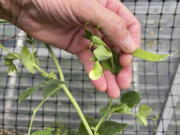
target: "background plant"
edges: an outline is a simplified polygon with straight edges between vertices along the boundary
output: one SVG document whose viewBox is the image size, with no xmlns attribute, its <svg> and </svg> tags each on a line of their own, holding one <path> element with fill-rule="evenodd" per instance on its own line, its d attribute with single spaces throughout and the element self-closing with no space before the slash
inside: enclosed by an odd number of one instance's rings
<svg viewBox="0 0 180 135">
<path fill-rule="evenodd" d="M 36 86 L 26 89 L 19 97 L 19 102 L 23 102 L 26 98 L 30 96 L 38 90 L 43 90 L 43 98 L 39 105 L 34 109 L 30 123 L 28 133 L 30 135 L 34 119 L 37 112 L 42 105 L 47 101 L 49 97 L 54 96 L 62 89 L 74 106 L 81 119 L 81 122 L 78 130 L 73 132 L 67 131 L 62 125 L 57 128 L 50 127 L 44 130 L 37 131 L 31 134 L 34 135 L 81 135 L 115 135 L 123 131 L 128 125 L 125 123 L 119 123 L 110 120 L 112 113 L 118 113 L 132 116 L 137 118 L 139 124 L 147 126 L 147 120 L 151 119 L 155 121 L 158 118 L 154 116 L 151 108 L 147 105 L 139 105 L 141 98 L 139 93 L 135 91 L 129 91 L 121 96 L 121 99 L 119 103 L 113 103 L 111 98 L 109 101 L 108 105 L 100 110 L 100 119 L 95 119 L 87 116 L 85 117 L 82 112 L 79 106 L 73 96 L 69 91 L 66 84 L 60 65 L 54 53 L 49 45 L 45 44 L 57 68 L 59 75 L 58 77 L 53 71 L 49 73 L 43 70 L 40 65 L 37 55 L 37 51 L 35 45 L 35 40 L 28 35 L 27 43 L 31 45 L 33 49 L 31 50 L 26 46 L 22 47 L 21 51 L 18 53 L 11 52 L 6 48 L 2 45 L 0 45 L 0 48 L 6 50 L 7 54 L 5 58 L 5 65 L 8 66 L 8 72 L 11 73 L 17 71 L 16 65 L 14 63 L 15 60 L 20 60 L 26 69 L 33 74 L 38 72 L 45 78 L 42 82 Z M 86 29 L 85 32 L 85 37 L 91 41 L 91 48 L 90 48 L 93 53 L 92 61 L 94 61 L 94 67 L 89 74 L 89 78 L 96 80 L 102 75 L 102 70 L 106 69 L 110 70 L 112 73 L 117 74 L 121 70 L 121 66 L 119 65 L 117 56 L 116 52 L 110 49 L 98 36 L 93 34 L 93 32 Z M 156 54 L 145 51 L 141 49 L 137 49 L 132 55 L 146 60 L 153 61 L 159 61 L 164 59 L 170 55 L 163 54 Z M 133 109 L 138 105 L 137 113 L 133 113 Z"/>
</svg>

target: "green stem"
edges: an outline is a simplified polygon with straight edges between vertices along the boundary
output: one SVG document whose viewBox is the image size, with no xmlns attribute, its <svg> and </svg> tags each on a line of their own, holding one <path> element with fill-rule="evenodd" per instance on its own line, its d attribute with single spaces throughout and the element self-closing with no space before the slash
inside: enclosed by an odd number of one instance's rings
<svg viewBox="0 0 180 135">
<path fill-rule="evenodd" d="M 38 106 L 34 109 L 33 114 L 31 118 L 30 124 L 28 130 L 28 135 L 32 134 L 31 133 L 33 122 L 35 118 L 37 112 L 40 108 L 46 101 L 46 99 L 47 101 L 49 97 L 50 97 L 59 90 L 62 86 L 63 85 L 59 85 L 59 87 L 58 87 L 52 91 L 49 95 L 42 100 Z"/>
<path fill-rule="evenodd" d="M 147 119 L 155 121 L 158 119 L 158 116 L 153 117 L 155 118 L 151 117 L 147 117 Z"/>
<path fill-rule="evenodd" d="M 100 128 L 101 124 L 105 121 L 108 116 L 111 115 L 109 109 L 110 111 L 110 109 L 112 105 L 112 99 L 109 100 L 111 101 L 109 101 L 107 110 L 101 118 L 96 126 L 94 130 L 95 130 L 95 133 L 97 133 L 99 128 Z"/>
<path fill-rule="evenodd" d="M 49 76 L 49 73 L 45 72 L 45 71 L 35 64 L 33 64 L 33 67 L 37 69 L 40 73 L 47 77 Z"/>
<path fill-rule="evenodd" d="M 83 123 L 89 135 L 93 135 L 93 133 L 86 119 L 79 106 L 75 99 L 69 90 L 66 86 L 67 85 L 63 85 L 62 87 L 65 93 L 71 102 L 74 106 L 74 108 L 75 108 Z M 51 55 L 54 62 L 58 70 L 61 82 L 62 81 L 64 81 L 64 76 L 60 65 L 57 58 L 52 50 L 52 48 L 48 45 L 46 43 L 46 46 L 48 50 Z"/>
<path fill-rule="evenodd" d="M 136 117 L 139 115 L 128 112 L 123 112 L 125 113 L 121 113 L 124 114 Z"/>
<path fill-rule="evenodd" d="M 63 73 L 60 65 L 57 58 L 52 49 L 49 45 L 45 44 L 46 47 L 51 55 L 54 62 L 58 70 L 59 76 L 61 81 L 65 81 Z"/>
<path fill-rule="evenodd" d="M 114 69 L 115 67 L 113 56 L 109 59 L 111 59 L 111 64 Z"/>
<path fill-rule="evenodd" d="M 71 102 L 74 106 L 81 119 L 83 123 L 86 128 L 87 131 L 89 135 L 93 135 L 93 134 L 89 125 L 81 110 L 78 104 L 73 96 L 65 85 L 61 88 L 63 88 L 65 93 L 68 97 Z"/>
</svg>

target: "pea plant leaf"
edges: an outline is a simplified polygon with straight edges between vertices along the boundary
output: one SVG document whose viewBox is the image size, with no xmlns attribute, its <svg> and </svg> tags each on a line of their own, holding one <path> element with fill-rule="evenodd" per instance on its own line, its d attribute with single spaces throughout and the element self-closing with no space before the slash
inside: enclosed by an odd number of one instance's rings
<svg viewBox="0 0 180 135">
<path fill-rule="evenodd" d="M 48 78 L 51 79 L 57 79 L 57 77 L 55 73 L 54 72 L 50 72 Z"/>
<path fill-rule="evenodd" d="M 91 40 L 94 35 L 93 36 L 92 32 L 88 31 L 90 30 L 85 29 L 84 37 L 90 40 Z"/>
<path fill-rule="evenodd" d="M 44 77 L 50 79 L 57 79 L 57 77 L 55 73 L 53 72 L 48 73 L 43 71 L 43 73 L 41 70 L 40 74 Z"/>
<path fill-rule="evenodd" d="M 100 38 L 97 36 L 93 35 L 91 39 L 92 43 L 96 46 L 100 45 L 107 46 L 105 42 Z"/>
<path fill-rule="evenodd" d="M 137 119 L 140 125 L 142 125 L 147 126 L 148 122 L 147 124 L 147 117 L 152 114 L 152 108 L 150 106 L 143 104 L 144 105 L 140 105 L 140 106 L 137 113 Z"/>
<path fill-rule="evenodd" d="M 118 54 L 116 52 L 112 51 L 113 55 L 111 58 L 100 62 L 103 68 L 104 69 L 109 70 L 114 74 L 118 74 L 122 67 L 121 67 L 119 63 Z"/>
<path fill-rule="evenodd" d="M 52 135 L 70 135 L 70 133 L 68 133 L 68 131 L 64 125 L 60 122 L 55 122 L 49 125 L 51 126 L 48 127 L 54 128 L 54 134 Z"/>
<path fill-rule="evenodd" d="M 146 118 L 147 117 L 142 116 L 138 116 L 137 119 L 137 120 L 140 125 L 147 126 L 148 122 Z"/>
<path fill-rule="evenodd" d="M 99 135 L 116 135 L 123 131 L 127 126 L 127 124 L 123 123 L 119 123 L 112 121 L 106 121 L 102 123 L 98 131 Z M 81 122 L 78 130 L 76 134 L 77 135 L 88 135 L 88 134 L 82 122 Z M 92 129 L 97 125 L 98 121 L 97 119 L 91 117 L 87 117 L 87 120 L 89 124 Z"/>
<path fill-rule="evenodd" d="M 7 52 L 9 53 L 10 52 L 8 48 L 7 48 L 1 44 L 0 45 L 0 49 L 2 49 Z"/>
<path fill-rule="evenodd" d="M 100 61 L 96 61 L 93 68 L 89 73 L 89 75 L 90 79 L 95 80 L 99 79 L 103 74 L 103 69 L 99 62 Z"/>
<path fill-rule="evenodd" d="M 105 107 L 100 110 L 100 114 L 102 115 L 106 113 L 112 114 L 113 113 L 122 113 L 120 114 L 129 113 L 131 110 L 131 108 L 125 104 L 120 103 L 118 104 L 113 104 L 109 110 L 107 109 L 109 108 Z"/>
<path fill-rule="evenodd" d="M 8 53 L 5 57 L 5 59 L 9 60 L 13 60 L 20 59 L 20 55 L 19 54 L 14 52 L 15 53 Z"/>
<path fill-rule="evenodd" d="M 35 43 L 35 39 L 29 35 L 27 35 L 27 37 L 26 42 L 31 45 Z"/>
<path fill-rule="evenodd" d="M 111 56 L 112 58 L 112 53 L 105 48 L 107 47 L 100 45 L 102 46 L 98 46 L 93 52 L 94 55 L 98 61 L 102 61 L 110 58 Z"/>
<path fill-rule="evenodd" d="M 33 51 L 32 53 L 32 57 L 35 64 L 38 66 L 40 65 L 40 63 L 37 56 L 37 51 Z"/>
<path fill-rule="evenodd" d="M 120 100 L 122 104 L 123 103 L 126 104 L 131 108 L 135 106 L 140 103 L 141 99 L 139 92 L 133 91 L 129 91 L 125 93 L 124 93 L 121 98 Z"/>
<path fill-rule="evenodd" d="M 108 47 L 104 41 L 99 37 L 93 34 L 93 33 L 86 29 L 85 32 L 84 37 L 90 40 L 93 45 L 98 46 L 104 46 Z"/>
<path fill-rule="evenodd" d="M 96 48 L 93 52 L 94 56 L 100 63 L 103 68 L 104 69 L 109 70 L 113 73 L 115 74 L 120 73 L 118 72 L 122 69 L 121 68 L 119 61 L 119 57 L 117 53 L 109 48 L 107 44 L 100 38 L 97 36 L 93 35 L 93 33 L 87 30 L 85 30 L 85 37 L 91 41 L 91 44 L 95 46 Z"/>
<path fill-rule="evenodd" d="M 39 130 L 32 133 L 31 135 L 54 135 L 53 131 L 54 133 L 54 129 L 52 128 L 47 128 L 43 130 Z"/>
<path fill-rule="evenodd" d="M 5 64 L 8 68 L 8 72 L 9 74 L 13 73 L 17 71 L 17 68 L 15 64 L 14 65 L 14 60 L 21 58 L 20 57 L 18 53 L 8 53 L 5 57 L 4 59 L 5 63 Z"/>
<path fill-rule="evenodd" d="M 35 92 L 41 88 L 43 89 L 43 94 L 45 98 L 50 92 L 51 92 L 58 87 L 59 87 L 60 84 L 64 84 L 66 83 L 59 80 L 52 79 L 48 79 L 41 82 L 41 83 L 36 86 L 32 87 L 33 88 L 28 88 L 24 91 L 22 92 L 18 98 L 18 101 L 19 103 L 23 101 L 33 94 Z"/>
<path fill-rule="evenodd" d="M 114 70 L 110 71 L 115 74 L 118 74 L 122 68 L 119 62 L 119 56 L 117 52 L 113 50 L 112 49 L 113 56 L 111 61 L 112 69 Z"/>
<path fill-rule="evenodd" d="M 111 59 L 106 59 L 108 60 L 101 61 L 100 63 L 103 68 L 103 69 L 108 70 L 109 70 L 113 73 L 116 71 L 112 68 L 111 63 Z"/>
<path fill-rule="evenodd" d="M 152 108 L 149 106 L 145 104 L 144 104 L 140 105 L 140 106 L 138 110 L 138 113 L 139 115 L 147 117 L 147 116 L 152 114 Z"/>
<path fill-rule="evenodd" d="M 132 55 L 139 58 L 149 61 L 156 62 L 161 61 L 165 59 L 171 55 L 167 54 L 158 54 L 146 51 L 142 49 L 137 49 Z"/>
<path fill-rule="evenodd" d="M 59 85 L 64 84 L 66 83 L 64 82 L 59 80 L 51 79 L 49 81 L 45 82 L 45 85 L 43 89 L 43 96 L 46 97 L 51 93 L 51 92 L 59 87 Z M 53 93 L 53 96 L 57 95 L 58 90 L 54 95 Z"/>
<path fill-rule="evenodd" d="M 21 60 L 26 69 L 33 74 L 37 73 L 36 72 L 36 70 L 33 65 L 34 63 L 35 65 L 35 62 L 31 53 L 27 47 L 28 46 L 23 46 L 22 50 L 21 51 Z"/>
<path fill-rule="evenodd" d="M 112 108 L 111 109 L 113 113 L 129 113 L 132 109 L 126 104 L 119 104 L 115 105 L 112 105 Z"/>
<path fill-rule="evenodd" d="M 31 95 L 33 95 L 31 94 L 37 90 L 37 88 L 33 87 L 34 88 L 29 88 L 22 92 L 18 98 L 18 102 L 20 103 L 25 100 L 25 99 Z"/>
<path fill-rule="evenodd" d="M 43 81 L 36 86 L 32 87 L 33 88 L 28 88 L 24 91 L 22 92 L 18 98 L 18 102 L 21 103 L 22 102 L 34 93 L 34 92 L 43 87 L 45 87 L 46 83 L 50 80 L 45 80 Z"/>
<path fill-rule="evenodd" d="M 77 135 L 89 135 L 82 121 L 79 126 L 79 128 L 76 134 Z M 89 125 L 90 125 L 91 128 L 96 126 L 96 125 L 98 122 L 98 120 L 92 117 L 86 117 L 86 121 L 87 120 Z"/>
<path fill-rule="evenodd" d="M 5 61 L 5 64 L 8 68 L 8 74 L 10 75 L 16 72 L 17 72 L 17 68 L 15 64 L 11 61 Z"/>
<path fill-rule="evenodd" d="M 100 38 L 92 33 L 92 32 L 86 29 L 85 28 L 85 32 L 84 37 L 88 39 L 93 43 L 91 44 L 98 45 L 96 46 L 101 45 L 106 46 L 105 42 Z"/>
<path fill-rule="evenodd" d="M 127 124 L 123 123 L 119 123 L 112 121 L 106 121 L 104 122 L 103 122 L 99 129 L 99 135 L 117 135 L 123 131 L 124 131 L 124 130 L 127 126 Z"/>
</svg>

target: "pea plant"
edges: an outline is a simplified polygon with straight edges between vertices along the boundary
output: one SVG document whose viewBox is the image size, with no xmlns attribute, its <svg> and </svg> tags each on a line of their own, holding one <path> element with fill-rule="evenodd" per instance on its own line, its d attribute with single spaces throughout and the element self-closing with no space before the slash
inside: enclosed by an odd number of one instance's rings
<svg viewBox="0 0 180 135">
<path fill-rule="evenodd" d="M 45 79 L 37 85 L 27 89 L 22 92 L 18 98 L 18 102 L 21 103 L 37 91 L 41 89 L 43 98 L 42 100 L 33 110 L 28 130 L 27 135 L 116 135 L 121 133 L 127 128 L 128 124 L 126 123 L 119 123 L 111 120 L 111 116 L 115 113 L 126 115 L 136 118 L 138 123 L 143 126 L 148 126 L 148 120 L 153 120 L 155 123 L 158 117 L 154 114 L 152 108 L 145 104 L 140 104 L 141 98 L 140 93 L 136 91 L 128 91 L 120 96 L 120 102 L 113 102 L 113 99 L 109 99 L 107 106 L 106 106 L 99 111 L 100 119 L 87 116 L 84 115 L 76 100 L 68 88 L 65 81 L 62 69 L 58 60 L 55 54 L 52 49 L 48 44 L 44 44 L 52 58 L 58 72 L 58 76 L 54 71 L 48 72 L 42 69 L 37 54 L 37 50 L 35 46 L 35 39 L 27 35 L 26 45 L 21 48 L 20 52 L 12 52 L 7 48 L 0 44 L 0 49 L 3 49 L 7 54 L 4 59 L 5 64 L 8 68 L 8 73 L 12 73 L 18 70 L 14 61 L 19 60 L 22 64 L 30 73 L 34 74 L 39 73 Z M 32 132 L 33 122 L 38 111 L 42 106 L 50 97 L 57 96 L 59 91 L 64 91 L 64 92 L 71 102 L 76 110 L 81 120 L 81 122 L 78 129 L 74 131 L 69 131 L 61 124 L 53 124 L 45 129 Z M 119 63 L 118 56 L 117 52 L 110 48 L 98 35 L 99 34 L 94 34 L 93 30 L 87 29 L 85 27 L 85 32 L 84 37 L 90 41 L 90 48 L 89 48 L 93 55 L 92 60 L 94 62 L 94 66 L 89 75 L 90 79 L 95 80 L 99 79 L 102 75 L 105 69 L 110 71 L 114 74 L 118 74 L 121 70 L 121 67 Z M 165 59 L 170 56 L 167 54 L 157 54 L 145 51 L 146 50 L 138 49 L 132 54 L 135 57 L 154 62 L 160 61 Z M 27 48 L 30 44 L 32 49 Z M 52 125 L 57 125 L 54 129 Z M 136 109 L 136 111 L 132 110 Z"/>
</svg>

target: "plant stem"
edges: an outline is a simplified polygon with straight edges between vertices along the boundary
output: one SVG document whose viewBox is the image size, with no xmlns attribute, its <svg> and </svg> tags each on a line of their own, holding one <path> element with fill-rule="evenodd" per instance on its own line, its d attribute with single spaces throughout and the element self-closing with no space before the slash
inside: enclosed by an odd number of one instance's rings
<svg viewBox="0 0 180 135">
<path fill-rule="evenodd" d="M 61 81 L 65 81 L 63 73 L 60 65 L 57 58 L 52 49 L 49 45 L 45 44 L 46 47 L 51 55 L 54 62 L 58 70 L 59 76 Z"/>
<path fill-rule="evenodd" d="M 37 112 L 40 108 L 46 101 L 46 100 L 59 90 L 62 86 L 63 85 L 59 85 L 59 87 L 58 87 L 51 92 L 51 93 L 42 100 L 38 106 L 34 109 L 33 114 L 31 118 L 30 124 L 28 130 L 28 135 L 32 134 L 31 133 L 33 122 L 35 118 Z"/>
<path fill-rule="evenodd" d="M 82 111 L 79 106 L 75 99 L 69 90 L 66 85 L 63 85 L 62 87 L 65 93 L 71 102 L 74 106 L 74 108 L 75 108 L 83 123 L 89 135 L 93 135 L 93 133 L 83 113 L 82 112 Z M 60 79 L 62 81 L 64 81 L 64 76 L 60 65 L 56 56 L 52 50 L 52 48 L 48 45 L 46 43 L 46 46 L 48 50 L 51 55 L 54 62 L 58 70 Z"/>
<path fill-rule="evenodd" d="M 112 105 L 112 99 L 109 100 L 109 101 L 107 110 L 101 118 L 96 126 L 94 130 L 95 130 L 95 133 L 97 133 L 99 128 L 100 128 L 101 125 L 106 119 L 110 114 L 110 112 L 109 111 Z"/>
<path fill-rule="evenodd" d="M 87 131 L 89 135 L 93 135 L 93 134 L 89 125 L 81 110 L 78 104 L 75 99 L 70 92 L 66 86 L 65 85 L 61 88 L 63 88 L 65 93 L 68 97 L 70 101 L 71 101 L 75 108 L 81 119 L 83 123 L 86 128 Z"/>
<path fill-rule="evenodd" d="M 123 112 L 125 113 L 121 113 L 124 114 L 136 117 L 139 115 L 128 112 Z"/>
<path fill-rule="evenodd" d="M 44 74 L 44 76 L 48 77 L 49 75 L 49 73 L 45 72 L 45 71 L 35 64 L 33 64 L 33 67 L 37 69 L 40 73 Z"/>
</svg>

